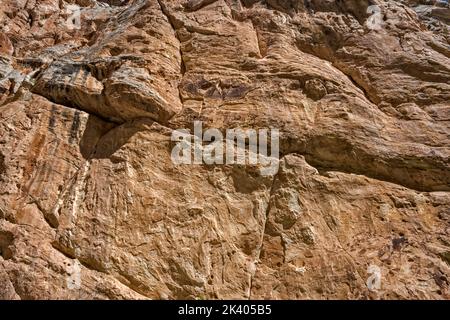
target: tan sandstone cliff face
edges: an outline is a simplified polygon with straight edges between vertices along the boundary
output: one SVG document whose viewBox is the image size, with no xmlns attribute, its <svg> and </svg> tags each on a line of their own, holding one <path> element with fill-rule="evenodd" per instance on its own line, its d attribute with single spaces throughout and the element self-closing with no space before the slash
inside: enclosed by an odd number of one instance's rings
<svg viewBox="0 0 450 320">
<path fill-rule="evenodd" d="M 0 0 L 0 299 L 206 299 L 345 299 L 349 298 L 376 299 L 450 299 L 450 8 L 432 5 L 433 1 L 335 0 Z M 263 176 L 255 165 L 175 165 L 171 160 L 171 131 L 191 127 L 196 119 L 206 128 L 279 128 L 281 160 L 277 174 Z M 68 4 L 80 7 L 80 28 L 73 27 Z M 367 8 L 377 4 L 381 18 L 374 29 Z M 379 277 L 380 288 L 369 287 L 374 275 Z"/>
</svg>

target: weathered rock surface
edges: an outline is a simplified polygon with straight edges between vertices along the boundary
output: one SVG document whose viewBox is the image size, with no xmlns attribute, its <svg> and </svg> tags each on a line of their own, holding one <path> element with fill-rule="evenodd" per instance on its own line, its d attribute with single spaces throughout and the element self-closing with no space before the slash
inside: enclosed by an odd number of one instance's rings
<svg viewBox="0 0 450 320">
<path fill-rule="evenodd" d="M 433 1 L 332 0 L 70 0 L 2 0 L 0 10 L 0 299 L 201 299 L 357 299 L 450 299 L 450 10 L 446 4 L 434 5 Z M 194 120 L 203 121 L 204 128 L 279 128 L 281 165 L 277 174 L 264 177 L 257 166 L 231 165 L 175 165 L 171 160 L 173 130 L 193 127 Z M 380 287 L 370 286 L 376 269 Z M 367 9 L 375 4 L 378 9 L 372 16 Z"/>
</svg>

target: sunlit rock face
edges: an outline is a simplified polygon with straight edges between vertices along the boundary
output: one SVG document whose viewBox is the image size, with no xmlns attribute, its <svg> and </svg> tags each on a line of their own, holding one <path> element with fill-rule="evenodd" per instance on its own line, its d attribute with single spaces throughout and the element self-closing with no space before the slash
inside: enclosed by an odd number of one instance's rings
<svg viewBox="0 0 450 320">
<path fill-rule="evenodd" d="M 446 1 L 408 0 L 112 0 L 1 0 L 0 13 L 0 299 L 450 299 L 450 10 Z M 257 164 L 177 164 L 173 162 L 174 130 L 192 130 L 196 121 L 201 121 L 204 129 L 214 128 L 223 133 L 232 128 L 279 130 L 279 168 L 271 174 L 262 174 Z"/>
</svg>

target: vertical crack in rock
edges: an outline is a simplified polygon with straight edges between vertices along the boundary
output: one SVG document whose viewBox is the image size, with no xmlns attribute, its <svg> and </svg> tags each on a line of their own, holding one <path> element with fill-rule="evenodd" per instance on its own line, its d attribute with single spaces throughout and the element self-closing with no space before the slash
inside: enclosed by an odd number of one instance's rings
<svg viewBox="0 0 450 320">
<path fill-rule="evenodd" d="M 265 51 L 267 50 L 263 49 L 261 36 L 260 35 L 258 30 L 253 21 L 252 19 L 251 21 L 252 27 L 254 31 L 256 39 L 258 49 L 259 53 L 259 58 L 263 58 L 265 57 L 267 52 Z"/>
<path fill-rule="evenodd" d="M 266 233 L 268 218 L 270 213 L 271 207 L 272 196 L 275 190 L 275 183 L 278 177 L 278 171 L 273 177 L 269 193 L 268 201 L 263 224 L 263 229 L 259 243 L 256 255 L 256 259 L 253 263 L 253 270 L 251 270 L 249 284 L 248 296 L 248 300 L 251 300 L 252 296 L 253 282 L 255 276 L 256 276 L 258 269 L 258 265 L 262 262 L 260 261 L 261 257 L 262 250 L 264 243 L 264 237 Z M 281 158 L 280 161 L 281 162 L 283 158 Z"/>
<path fill-rule="evenodd" d="M 163 0 L 157 0 L 159 5 L 162 12 L 165 16 L 171 26 L 174 33 L 175 38 L 178 40 L 180 59 L 180 68 L 181 78 L 179 82 L 181 84 L 183 80 L 183 78 L 187 70 L 186 71 L 186 66 L 184 62 L 184 58 L 182 48 L 182 43 L 178 36 L 176 26 L 173 20 L 174 19 L 169 10 L 163 2 Z M 184 101 L 180 89 L 178 85 L 178 91 L 180 102 L 183 106 Z"/>
</svg>

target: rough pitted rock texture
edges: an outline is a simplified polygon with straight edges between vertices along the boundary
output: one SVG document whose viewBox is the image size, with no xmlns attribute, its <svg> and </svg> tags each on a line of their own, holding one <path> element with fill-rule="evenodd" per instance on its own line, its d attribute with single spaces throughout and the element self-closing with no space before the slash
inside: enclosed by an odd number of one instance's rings
<svg viewBox="0 0 450 320">
<path fill-rule="evenodd" d="M 0 299 L 450 299 L 450 10 L 444 2 L 409 0 L 114 0 L 0 0 Z M 274 176 L 263 176 L 255 165 L 175 165 L 171 160 L 171 132 L 181 128 L 192 129 L 194 120 L 203 121 L 204 128 L 278 128 L 280 132 L 280 169 Z M 378 28 L 371 27 L 370 5 L 379 5 Z M 80 7 L 80 28 L 73 26 L 73 14 L 68 5 Z M 377 267 L 380 287 L 370 286 Z"/>
</svg>

